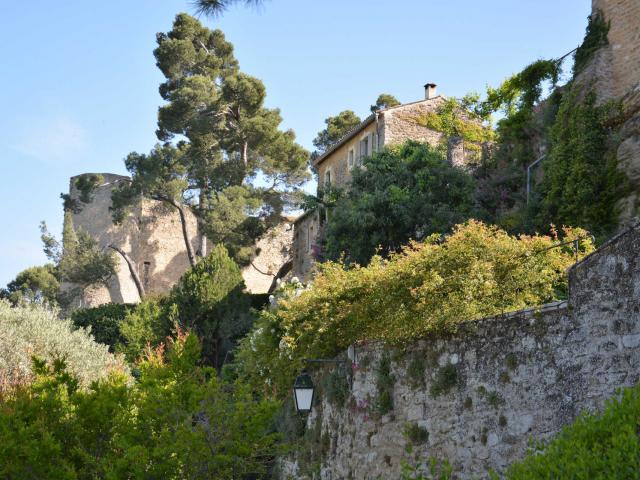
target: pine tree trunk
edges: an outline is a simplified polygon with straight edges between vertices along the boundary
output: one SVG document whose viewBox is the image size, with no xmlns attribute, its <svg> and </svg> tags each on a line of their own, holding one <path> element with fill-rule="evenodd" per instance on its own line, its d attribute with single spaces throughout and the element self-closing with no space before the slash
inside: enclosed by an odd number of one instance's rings
<svg viewBox="0 0 640 480">
<path fill-rule="evenodd" d="M 204 233 L 200 233 L 200 254 L 203 258 L 207 256 L 207 250 L 208 246 L 207 243 L 207 239 Z"/>
<path fill-rule="evenodd" d="M 271 285 L 267 293 L 273 293 L 278 285 L 278 279 L 281 279 L 288 274 L 291 270 L 293 266 L 293 260 L 289 259 L 282 265 L 274 277 Z"/>
<path fill-rule="evenodd" d="M 202 258 L 206 257 L 208 252 L 207 251 L 208 248 L 206 235 L 203 232 L 202 223 L 199 218 L 198 223 L 198 228 L 200 239 L 200 244 L 199 253 Z M 208 191 L 204 188 L 200 189 L 199 203 L 200 217 L 202 217 L 205 208 L 205 204 Z"/>
<path fill-rule="evenodd" d="M 196 256 L 194 252 L 193 247 L 190 240 L 188 231 L 186 215 L 183 206 L 176 201 L 172 199 L 166 200 L 179 211 L 180 218 L 182 229 L 183 236 L 188 257 L 191 266 L 193 267 L 197 264 Z"/>
<path fill-rule="evenodd" d="M 244 142 L 242 151 L 241 156 L 242 161 L 245 166 L 248 164 L 248 142 Z"/>
<path fill-rule="evenodd" d="M 135 284 L 139 294 L 140 300 L 143 300 L 145 296 L 145 290 L 144 285 L 140 278 L 136 265 L 126 252 L 110 243 L 109 248 L 110 248 L 120 254 L 126 262 L 128 266 L 130 273 Z"/>
</svg>

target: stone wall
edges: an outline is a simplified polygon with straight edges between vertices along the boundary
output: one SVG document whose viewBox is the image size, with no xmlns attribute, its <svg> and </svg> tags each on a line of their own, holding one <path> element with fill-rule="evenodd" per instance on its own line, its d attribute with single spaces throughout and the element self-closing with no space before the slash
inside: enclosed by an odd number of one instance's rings
<svg viewBox="0 0 640 480">
<path fill-rule="evenodd" d="M 435 113 L 445 101 L 446 97 L 438 96 L 431 99 L 406 104 L 386 110 L 381 120 L 384 145 L 400 144 L 410 140 L 426 143 L 432 146 L 438 146 L 444 139 L 444 135 L 421 124 L 420 119 L 429 113 Z M 480 159 L 476 149 L 465 149 L 464 143 L 460 137 L 454 137 L 446 139 L 447 147 L 447 156 L 450 163 L 455 166 L 463 167 L 477 164 Z M 478 121 L 469 119 L 461 111 L 461 115 L 471 122 Z"/>
<path fill-rule="evenodd" d="M 166 294 L 190 266 L 185 246 L 180 219 L 177 210 L 158 201 L 143 199 L 132 210 L 121 225 L 113 225 L 110 209 L 112 191 L 121 182 L 130 180 L 125 176 L 102 173 L 103 182 L 92 192 L 92 201 L 86 204 L 79 202 L 81 210 L 72 216 L 74 227 L 88 232 L 104 250 L 113 245 L 125 251 L 136 265 L 147 294 Z M 293 233 L 290 220 L 270 230 L 256 244 L 259 252 L 250 265 L 242 271 L 248 291 L 252 293 L 266 293 L 280 267 L 290 259 Z M 76 306 L 91 307 L 110 302 L 119 303 L 136 303 L 140 299 L 125 260 L 117 253 L 117 274 L 104 286 L 97 286 L 89 289 L 76 301 Z M 186 209 L 187 227 L 191 244 L 196 252 L 199 248 L 196 217 Z M 72 199 L 78 200 L 79 193 L 75 185 L 78 176 L 71 178 L 69 191 Z M 63 285 L 67 289 L 72 289 L 72 285 Z"/>
<path fill-rule="evenodd" d="M 633 223 L 640 215 L 640 0 L 592 0 L 592 8 L 594 12 L 599 10 L 610 24 L 608 35 L 608 44 L 596 52 L 580 74 L 576 78 L 576 83 L 582 91 L 595 91 L 599 104 L 611 100 L 619 100 L 622 104 L 624 112 L 619 126 L 616 127 L 615 137 L 619 140 L 616 154 L 620 170 L 625 172 L 631 183 L 631 193 L 620 202 L 620 222 L 623 227 Z"/>
<path fill-rule="evenodd" d="M 436 112 L 438 108 L 444 103 L 444 99 L 441 95 L 429 100 L 423 100 L 395 107 L 384 111 L 383 120 L 383 144 L 388 145 L 404 143 L 408 140 L 412 140 L 427 143 L 431 145 L 438 145 L 443 136 L 441 133 L 430 129 L 418 123 L 415 119 L 428 113 Z"/>
<path fill-rule="evenodd" d="M 267 293 L 272 285 L 275 278 L 283 264 L 292 258 L 293 231 L 293 222 L 285 219 L 281 224 L 269 230 L 256 244 L 258 255 L 252 260 L 250 264 L 242 269 L 242 273 L 247 290 L 252 293 Z"/>
<path fill-rule="evenodd" d="M 292 259 L 293 263 L 292 270 L 292 276 L 296 276 L 303 281 L 307 281 L 312 273 L 312 268 L 314 261 L 314 249 L 317 249 L 318 237 L 320 230 L 320 213 L 317 209 L 306 213 L 297 219 L 294 224 L 294 230 L 292 254 Z"/>
<path fill-rule="evenodd" d="M 169 208 L 161 202 L 143 199 L 132 211 L 121 225 L 113 225 L 110 209 L 111 203 L 111 194 L 120 182 L 128 181 L 128 177 L 106 173 L 102 173 L 103 182 L 92 192 L 92 201 L 86 204 L 80 202 L 81 210 L 72 216 L 74 228 L 86 231 L 105 249 L 113 245 L 125 251 L 135 263 L 147 294 L 159 294 L 166 293 L 190 266 L 186 252 L 179 216 L 175 209 Z M 140 300 L 138 293 L 126 263 L 120 255 L 116 254 L 118 261 L 116 274 L 109 282 L 107 286 L 97 286 L 87 291 L 79 302 L 80 306 L 96 306 L 107 302 L 124 303 L 134 303 Z M 198 247 L 196 219 L 190 212 L 186 212 L 190 238 L 195 251 Z M 74 185 L 78 177 L 72 177 L 70 183 L 70 194 L 72 199 L 78 199 L 79 193 Z"/>
<path fill-rule="evenodd" d="M 601 50 L 598 55 L 604 57 L 600 68 L 602 81 L 598 88 L 600 94 L 607 98 L 620 98 L 640 85 L 640 0 L 592 0 L 592 11 L 600 10 L 606 19 L 610 21 L 610 29 L 608 35 L 609 45 Z"/>
<path fill-rule="evenodd" d="M 619 387 L 635 385 L 640 376 L 640 232 L 631 228 L 570 269 L 570 300 L 507 315 L 470 322 L 450 337 L 420 341 L 400 353 L 378 344 L 358 345 L 350 355 L 354 359 L 352 383 L 345 406 L 337 406 L 321 394 L 307 423 L 307 432 L 317 432 L 318 452 L 322 452 L 318 479 L 398 479 L 402 461 L 414 465 L 432 458 L 449 459 L 457 478 L 484 478 L 490 469 L 501 472 L 510 464 L 525 455 L 530 439 L 548 440 L 582 411 L 601 408 Z M 377 383 L 381 358 L 387 356 L 391 361 L 393 410 L 381 416 L 377 415 L 375 405 L 379 398 Z M 283 461 L 281 478 L 306 478 L 306 463 Z M 413 454 L 408 454 L 406 448 L 411 442 L 404 433 L 411 424 L 419 432 L 429 435 L 425 442 L 413 446 Z M 316 371 L 314 380 L 317 385 L 328 372 Z"/>
</svg>

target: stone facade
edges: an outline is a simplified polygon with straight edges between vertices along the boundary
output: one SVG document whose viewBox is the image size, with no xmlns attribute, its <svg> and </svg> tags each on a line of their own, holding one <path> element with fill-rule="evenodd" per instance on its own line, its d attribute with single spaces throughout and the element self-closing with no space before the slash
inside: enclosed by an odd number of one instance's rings
<svg viewBox="0 0 640 480">
<path fill-rule="evenodd" d="M 319 210 L 314 210 L 306 213 L 297 219 L 294 225 L 294 232 L 292 254 L 293 265 L 292 266 L 292 275 L 297 277 L 304 282 L 308 281 L 312 273 L 312 269 L 315 257 L 314 252 L 318 252 L 319 246 L 317 245 L 321 224 Z"/>
<path fill-rule="evenodd" d="M 135 263 L 147 294 L 159 294 L 166 293 L 190 266 L 184 244 L 179 215 L 174 209 L 169 209 L 161 202 L 142 199 L 121 225 L 113 225 L 110 209 L 112 191 L 121 182 L 128 181 L 128 177 L 106 173 L 102 173 L 103 182 L 92 192 L 92 201 L 86 204 L 80 203 L 82 210 L 72 216 L 74 228 L 86 231 L 105 249 L 112 245 L 125 251 Z M 80 299 L 80 306 L 96 306 L 107 302 L 122 303 L 134 303 L 141 300 L 126 263 L 120 254 L 115 254 L 118 262 L 116 275 L 110 280 L 108 285 L 95 287 L 85 292 L 84 298 Z M 193 247 L 198 250 L 196 219 L 187 211 L 188 229 Z M 70 179 L 70 197 L 78 200 L 79 193 L 75 186 L 78 176 Z"/>
<path fill-rule="evenodd" d="M 438 146 L 444 139 L 443 134 L 421 124 L 420 120 L 425 114 L 436 112 L 446 98 L 435 94 L 435 84 L 429 90 L 429 97 L 419 101 L 387 108 L 371 115 L 315 161 L 314 165 L 318 173 L 318 188 L 322 189 L 328 184 L 337 187 L 348 187 L 354 167 L 360 169 L 361 157 L 369 155 L 387 146 L 403 143 L 412 140 Z M 314 231 L 317 236 L 322 227 L 317 216 L 312 218 L 305 216 L 294 224 L 294 262 L 293 274 L 302 279 L 308 277 L 313 261 L 313 256 L 307 238 L 309 231 Z M 474 158 L 475 152 L 465 150 L 463 142 L 459 138 L 449 143 L 448 158 L 453 165 L 462 166 L 469 164 Z M 315 238 L 312 243 L 317 245 L 319 239 Z M 313 218 L 318 222 L 311 225 Z M 299 241 L 305 244 L 295 244 Z"/>
<path fill-rule="evenodd" d="M 147 294 L 166 294 L 190 266 L 184 242 L 179 214 L 176 210 L 158 201 L 142 199 L 121 225 L 113 225 L 110 209 L 112 191 L 121 182 L 128 181 L 129 177 L 106 173 L 102 173 L 103 182 L 92 192 L 92 201 L 86 204 L 80 202 L 81 210 L 72 215 L 73 227 L 86 231 L 106 250 L 112 245 L 126 252 L 136 265 Z M 259 253 L 243 271 L 247 290 L 253 293 L 266 293 L 279 269 L 291 256 L 291 245 L 293 233 L 290 220 L 269 231 L 257 244 Z M 125 261 L 120 254 L 115 254 L 118 261 L 116 274 L 106 286 L 98 286 L 87 290 L 77 302 L 78 306 L 91 307 L 110 302 L 119 303 L 134 303 L 140 300 L 138 292 Z M 194 251 L 199 249 L 196 217 L 186 209 L 187 228 Z M 79 176 L 70 178 L 70 197 L 77 200 L 80 195 L 75 185 Z"/>
<path fill-rule="evenodd" d="M 265 293 L 269 292 L 276 276 L 285 263 L 291 259 L 292 253 L 291 251 L 293 242 L 293 223 L 291 219 L 283 219 L 282 223 L 266 232 L 264 236 L 257 241 L 256 248 L 258 253 L 252 261 L 247 266 L 242 269 L 242 274 L 248 291 L 252 293 Z"/>
<path fill-rule="evenodd" d="M 360 163 L 360 157 L 376 151 L 383 145 L 380 128 L 376 126 L 375 116 L 370 116 L 364 123 L 354 136 L 348 139 L 334 150 L 324 161 L 316 165 L 318 173 L 318 189 L 322 188 L 328 183 L 335 187 L 343 187 L 349 184 L 351 180 L 351 173 L 353 168 L 357 168 Z M 361 147 L 363 141 L 366 141 L 368 150 L 364 153 Z"/>
<path fill-rule="evenodd" d="M 608 38 L 609 45 L 599 50 L 596 54 L 593 62 L 597 67 L 595 72 L 585 72 L 594 84 L 599 95 L 602 99 L 622 98 L 640 85 L 640 30 L 639 26 L 640 12 L 640 2 L 636 0 L 592 0 L 592 12 L 600 11 L 610 23 Z"/>
<path fill-rule="evenodd" d="M 626 231 L 571 268 L 569 300 L 493 318 L 470 322 L 450 337 L 420 341 L 399 352 L 374 344 L 357 346 L 350 356 L 355 360 L 349 399 L 344 407 L 336 407 L 324 396 L 319 398 L 307 422 L 308 430 L 319 432 L 323 453 L 319 477 L 326 480 L 400 478 L 401 462 L 424 463 L 430 458 L 447 459 L 453 466 L 456 478 L 486 478 L 490 468 L 502 473 L 509 464 L 525 456 L 530 439 L 547 440 L 583 411 L 598 409 L 621 387 L 635 385 L 640 377 L 640 232 L 635 227 Z M 395 381 L 393 388 L 393 409 L 379 419 L 372 408 L 378 397 L 376 380 L 382 356 L 391 358 L 391 373 Z M 428 431 L 426 442 L 414 446 L 411 456 L 405 449 L 410 442 L 404 432 L 410 424 Z M 296 461 L 282 461 L 281 478 L 307 478 Z M 442 385 L 442 369 L 449 369 L 450 388 L 434 395 L 434 385 Z M 414 359 L 422 359 L 417 385 Z M 318 385 L 326 371 L 316 370 L 314 381 Z"/>
</svg>

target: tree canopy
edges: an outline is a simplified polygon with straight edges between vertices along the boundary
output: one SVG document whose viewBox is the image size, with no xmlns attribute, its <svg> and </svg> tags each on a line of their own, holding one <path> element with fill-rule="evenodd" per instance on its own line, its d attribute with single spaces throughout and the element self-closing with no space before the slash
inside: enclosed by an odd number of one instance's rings
<svg viewBox="0 0 640 480">
<path fill-rule="evenodd" d="M 114 220 L 121 220 L 127 209 L 141 194 L 162 201 L 175 208 L 191 210 L 197 218 L 200 237 L 200 253 L 205 256 L 207 238 L 216 243 L 224 243 L 239 262 L 246 261 L 253 252 L 253 242 L 270 226 L 280 221 L 283 210 L 292 200 L 294 192 L 308 179 L 307 164 L 308 153 L 296 143 L 294 131 L 280 129 L 281 118 L 279 110 L 265 108 L 266 89 L 261 81 L 240 71 L 232 46 L 221 31 L 208 29 L 196 19 L 186 14 L 178 14 L 170 32 L 157 34 L 156 63 L 166 79 L 160 86 L 160 94 L 166 103 L 159 108 L 157 137 L 163 143 L 148 154 L 131 153 L 124 162 L 132 177 L 131 184 L 123 186 L 114 192 Z M 196 261 L 194 253 L 189 248 L 184 211 L 180 211 L 185 242 L 192 266 Z"/>
<path fill-rule="evenodd" d="M 219 244 L 212 249 L 210 254 L 192 269 L 185 273 L 169 295 L 169 300 L 175 310 L 175 317 L 181 327 L 197 334 L 203 339 L 203 356 L 211 364 L 219 368 L 224 362 L 226 354 L 235 346 L 235 341 L 251 328 L 252 318 L 250 314 L 251 302 L 248 294 L 244 291 L 245 285 L 240 269 L 230 257 L 223 245 Z"/>
<path fill-rule="evenodd" d="M 323 253 L 326 258 L 337 260 L 343 256 L 346 262 L 366 265 L 376 252 L 385 255 L 404 246 L 412 239 L 420 239 L 435 232 L 446 233 L 456 224 L 478 215 L 474 201 L 474 183 L 472 177 L 449 163 L 443 150 L 424 144 L 410 142 L 398 147 L 384 150 L 364 159 L 365 169 L 354 169 L 350 189 L 330 207 L 330 220 L 327 225 Z"/>
<path fill-rule="evenodd" d="M 381 93 L 378 97 L 375 104 L 371 106 L 371 112 L 373 112 L 395 106 L 400 105 L 400 101 L 394 96 L 390 94 L 386 93 Z"/>
<path fill-rule="evenodd" d="M 6 289 L 0 289 L 0 298 L 5 298 L 15 305 L 37 304 L 56 305 L 58 300 L 60 285 L 56 266 L 50 263 L 49 264 L 27 268 L 18 274 L 15 279 L 8 283 Z"/>
<path fill-rule="evenodd" d="M 324 153 L 328 148 L 339 140 L 348 132 L 360 123 L 361 119 L 351 110 L 345 110 L 334 116 L 328 117 L 325 121 L 326 127 L 317 134 L 313 141 L 313 145 L 317 148 L 317 152 L 320 154 Z"/>
<path fill-rule="evenodd" d="M 242 3 L 248 6 L 256 6 L 262 4 L 264 0 L 194 0 L 193 3 L 196 8 L 197 13 L 215 17 L 219 16 L 231 6 L 235 4 Z"/>
<path fill-rule="evenodd" d="M 43 242 L 43 249 L 46 256 L 54 262 L 57 279 L 61 282 L 69 282 L 73 287 L 66 292 L 65 298 L 58 297 L 63 306 L 80 292 L 95 285 L 106 284 L 115 273 L 116 261 L 113 252 L 106 250 L 88 233 L 81 229 L 75 230 L 73 223 L 71 210 L 66 210 L 64 214 L 63 234 L 61 242 L 49 233 L 45 223 L 41 222 L 41 238 Z"/>
</svg>

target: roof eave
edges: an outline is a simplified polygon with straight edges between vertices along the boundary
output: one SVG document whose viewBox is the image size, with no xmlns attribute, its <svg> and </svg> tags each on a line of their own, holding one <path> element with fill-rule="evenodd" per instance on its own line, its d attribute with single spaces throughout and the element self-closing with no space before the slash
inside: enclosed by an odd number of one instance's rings
<svg viewBox="0 0 640 480">
<path fill-rule="evenodd" d="M 373 113 L 341 138 L 340 140 L 333 145 L 319 157 L 313 161 L 313 165 L 316 167 L 331 155 L 344 144 L 355 136 L 375 120 L 376 116 L 376 113 Z"/>
</svg>

